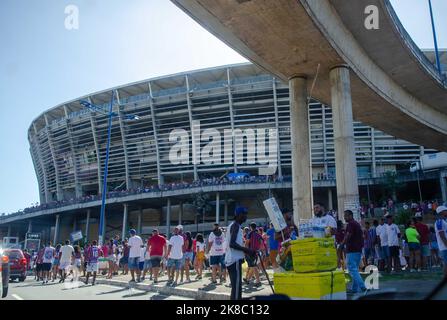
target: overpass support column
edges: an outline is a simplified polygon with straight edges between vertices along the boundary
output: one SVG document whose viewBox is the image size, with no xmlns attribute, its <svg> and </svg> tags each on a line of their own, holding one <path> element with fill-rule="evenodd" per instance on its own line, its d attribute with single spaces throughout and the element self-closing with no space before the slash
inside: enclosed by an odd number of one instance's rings
<svg viewBox="0 0 447 320">
<path fill-rule="evenodd" d="M 307 92 L 307 79 L 303 76 L 296 76 L 289 79 L 290 97 L 290 111 L 291 133 L 292 159 L 292 185 L 294 221 L 298 227 L 300 219 L 308 219 L 312 218 L 313 206 L 312 175 L 311 153 L 309 131 L 308 99 Z"/>
<path fill-rule="evenodd" d="M 27 233 L 31 233 L 32 231 L 32 220 L 29 220 L 28 225 Z"/>
<path fill-rule="evenodd" d="M 169 198 L 167 198 L 167 209 L 166 224 L 167 232 L 166 230 L 167 239 L 171 238 L 170 237 L 171 219 L 171 199 Z"/>
<path fill-rule="evenodd" d="M 11 225 L 8 225 L 7 233 L 7 237 L 11 237 L 12 230 Z"/>
<path fill-rule="evenodd" d="M 140 205 L 137 219 L 137 233 L 140 235 L 142 231 L 142 219 L 143 209 Z"/>
<path fill-rule="evenodd" d="M 350 79 L 350 72 L 348 66 L 337 66 L 330 71 L 331 95 L 333 115 L 334 140 L 335 148 L 336 178 L 338 209 L 339 215 L 342 218 L 344 210 L 351 209 L 354 213 L 354 218 L 358 221 L 360 220 L 359 205 L 359 197 L 356 158 L 354 137 L 352 105 Z"/>
<path fill-rule="evenodd" d="M 54 234 L 53 245 L 56 246 L 58 241 L 59 235 L 60 219 L 60 215 L 58 214 L 57 216 L 56 214 L 55 230 Z"/>
<path fill-rule="evenodd" d="M 73 231 L 74 233 L 77 229 L 77 222 L 76 215 L 73 219 Z"/>
<path fill-rule="evenodd" d="M 216 223 L 220 223 L 220 194 L 218 191 L 216 194 Z"/>
<path fill-rule="evenodd" d="M 123 206 L 124 207 L 123 216 L 122 234 L 122 240 L 123 242 L 126 237 L 127 230 L 128 212 L 128 204 L 126 203 L 124 203 Z"/>
<path fill-rule="evenodd" d="M 89 232 L 90 222 L 90 218 L 91 210 L 89 209 L 88 208 L 86 216 L 85 233 L 85 241 L 88 242 Z"/>
</svg>

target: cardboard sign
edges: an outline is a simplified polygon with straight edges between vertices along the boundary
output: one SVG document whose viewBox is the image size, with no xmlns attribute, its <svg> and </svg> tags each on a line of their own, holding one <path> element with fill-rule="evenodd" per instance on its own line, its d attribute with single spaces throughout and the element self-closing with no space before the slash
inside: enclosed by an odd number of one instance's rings
<svg viewBox="0 0 447 320">
<path fill-rule="evenodd" d="M 70 234 L 71 240 L 73 242 L 83 239 L 82 231 L 77 231 L 75 232 L 74 232 Z"/>
<path fill-rule="evenodd" d="M 274 197 L 271 198 L 264 201 L 263 202 L 263 203 L 265 207 L 276 232 L 278 232 L 284 230 L 287 226 L 287 224 L 279 207 Z"/>
</svg>

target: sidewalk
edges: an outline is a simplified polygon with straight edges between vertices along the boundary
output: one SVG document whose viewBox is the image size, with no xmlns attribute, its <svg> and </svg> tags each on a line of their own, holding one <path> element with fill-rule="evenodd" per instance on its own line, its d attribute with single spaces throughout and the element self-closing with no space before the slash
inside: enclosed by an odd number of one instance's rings
<svg viewBox="0 0 447 320">
<path fill-rule="evenodd" d="M 106 277 L 101 275 L 97 275 L 96 283 L 112 285 L 127 288 L 133 288 L 152 292 L 156 292 L 163 295 L 172 295 L 190 298 L 197 300 L 229 300 L 231 290 L 229 278 L 227 276 L 227 283 L 218 284 L 211 284 L 211 272 L 203 272 L 203 276 L 202 280 L 195 280 L 195 273 L 191 273 L 190 277 L 192 281 L 189 283 L 178 283 L 176 287 L 167 286 L 168 277 L 166 275 L 159 277 L 159 281 L 156 285 L 149 278 L 148 273 L 145 280 L 139 283 L 129 283 L 131 278 L 130 271 L 128 275 L 121 275 L 115 276 L 111 279 L 106 279 Z M 261 277 L 262 286 L 256 287 L 251 283 L 247 285 L 243 283 L 242 292 L 243 290 L 243 298 L 248 298 L 261 295 L 271 295 L 272 291 L 265 276 Z M 271 281 L 273 281 L 273 271 L 269 270 L 269 276 Z M 82 282 L 86 279 L 81 277 Z M 89 281 L 91 284 L 91 277 Z"/>
</svg>

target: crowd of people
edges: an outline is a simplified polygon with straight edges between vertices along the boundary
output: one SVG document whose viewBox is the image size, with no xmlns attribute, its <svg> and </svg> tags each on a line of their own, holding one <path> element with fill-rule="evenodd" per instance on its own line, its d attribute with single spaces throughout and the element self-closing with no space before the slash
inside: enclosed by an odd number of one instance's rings
<svg viewBox="0 0 447 320">
<path fill-rule="evenodd" d="M 170 238 L 154 229 L 149 237 L 143 238 L 133 229 L 129 232 L 130 237 L 122 240 L 119 235 L 105 241 L 101 247 L 95 240 L 82 247 L 76 245 L 72 246 L 67 239 L 64 245 L 58 244 L 54 248 L 50 242 L 31 255 L 31 260 L 36 279 L 44 284 L 55 281 L 64 282 L 70 276 L 70 281 L 78 280 L 82 273 L 87 285 L 91 276 L 93 286 L 99 271 L 110 279 L 118 275 L 130 275 L 130 282 L 144 282 L 148 277 L 155 285 L 163 274 L 167 276 L 167 285 L 175 287 L 180 284 L 203 279 L 205 269 L 210 271 L 211 276 L 209 280 L 212 284 L 223 284 L 230 278 L 232 299 L 241 299 L 243 284 L 256 287 L 262 286 L 261 278 L 266 268 L 278 269 L 281 265 L 285 242 L 303 237 L 298 227 L 294 225 L 292 210 L 283 209 L 283 215 L 288 227 L 279 233 L 271 224 L 262 226 L 252 222 L 246 227 L 241 227 L 247 220 L 248 209 L 241 207 L 235 209 L 234 220 L 228 227 L 221 227 L 217 223 L 209 234 L 196 233 L 194 237 L 180 225 L 174 228 Z M 315 204 L 314 209 L 314 217 L 311 222 L 315 226 L 321 227 L 328 237 L 333 237 L 338 259 L 338 269 L 349 272 L 352 279 L 352 285 L 348 292 L 355 293 L 367 290 L 360 275 L 361 271 L 372 265 L 380 271 L 392 274 L 404 272 L 421 272 L 443 266 L 447 278 L 447 206 L 437 206 L 435 223 L 431 226 L 424 223 L 422 216 L 415 215 L 404 227 L 396 225 L 392 214 L 388 213 L 378 219 L 355 221 L 353 212 L 349 210 L 344 211 L 344 223 L 331 211 L 326 212 L 322 204 Z M 244 263 L 246 267 L 245 273 L 242 272 Z"/>
</svg>

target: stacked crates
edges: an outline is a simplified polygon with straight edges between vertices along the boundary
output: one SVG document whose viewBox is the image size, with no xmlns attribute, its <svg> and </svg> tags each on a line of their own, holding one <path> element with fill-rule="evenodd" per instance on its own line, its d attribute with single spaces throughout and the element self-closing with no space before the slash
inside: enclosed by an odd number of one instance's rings
<svg viewBox="0 0 447 320">
<path fill-rule="evenodd" d="M 279 294 L 285 294 L 292 298 L 298 299 L 341 300 L 346 299 L 346 288 L 344 272 L 335 270 L 337 266 L 337 255 L 332 238 L 307 238 L 305 239 L 291 241 L 291 248 L 294 272 L 276 273 L 274 275 L 275 292 Z"/>
</svg>

